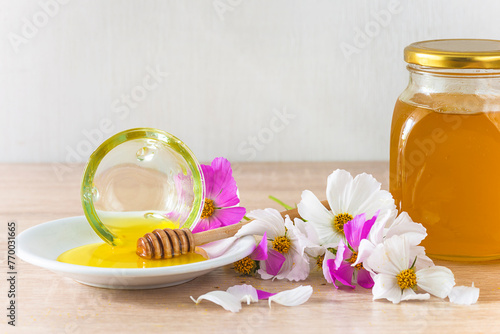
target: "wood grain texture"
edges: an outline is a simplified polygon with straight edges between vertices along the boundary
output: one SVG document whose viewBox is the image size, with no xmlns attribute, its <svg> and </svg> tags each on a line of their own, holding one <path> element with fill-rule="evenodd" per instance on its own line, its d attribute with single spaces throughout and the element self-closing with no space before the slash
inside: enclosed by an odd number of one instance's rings
<svg viewBox="0 0 500 334">
<path fill-rule="evenodd" d="M 42 11 L 38 0 L 0 0 L 0 140 L 0 162 L 85 162 L 92 151 L 103 139 L 121 130 L 141 126 L 157 127 L 171 132 L 188 144 L 202 161 L 221 155 L 233 161 L 388 160 L 390 122 L 395 101 L 409 81 L 402 54 L 404 47 L 418 40 L 442 38 L 498 38 L 500 2 L 493 0 L 468 1 L 424 0 L 417 1 L 387 0 L 353 1 L 249 0 L 137 1 L 133 0 L 69 1 L 15 52 L 9 40 L 10 34 L 22 35 L 24 22 Z M 169 76 L 160 77 L 155 88 L 141 93 L 144 78 L 158 69 Z M 400 11 L 385 18 L 376 18 L 389 9 L 392 3 L 400 4 Z M 346 58 L 342 49 L 343 42 L 357 50 Z M 283 123 L 276 118 L 284 109 L 293 116 Z M 216 4 L 227 6 L 222 19 L 218 14 Z M 371 36 L 360 36 L 369 27 Z M 252 138 L 259 139 L 256 145 L 251 144 Z M 121 98 L 128 95 L 130 103 Z"/>
<path fill-rule="evenodd" d="M 162 333 L 190 332 L 227 333 L 265 333 L 269 332 L 294 333 L 300 332 L 357 333 L 464 333 L 497 332 L 500 327 L 500 261 L 463 263 L 442 261 L 435 261 L 452 269 L 459 285 L 474 283 L 482 289 L 479 302 L 469 307 L 454 305 L 434 297 L 424 302 L 407 302 L 396 305 L 382 301 L 372 302 L 370 291 L 359 288 L 354 290 L 342 288 L 338 290 L 326 283 L 319 271 L 313 271 L 308 279 L 302 282 L 272 281 L 238 276 L 229 265 L 178 287 L 137 291 L 119 291 L 89 287 L 18 260 L 18 327 L 14 330 L 6 325 L 5 316 L 0 323 L 0 333 L 96 333 L 119 332 Z M 6 247 L 6 221 L 15 220 L 18 225 L 18 233 L 30 227 L 50 220 L 82 214 L 79 195 L 80 181 L 83 165 L 75 165 L 64 181 L 59 182 L 50 165 L 2 164 L 0 168 L 0 214 L 4 230 L 0 231 L 0 248 L 4 259 Z M 344 168 L 353 173 L 370 172 L 387 188 L 388 168 L 387 162 L 357 163 L 320 163 L 248 163 L 234 164 L 234 172 L 240 191 L 243 206 L 250 210 L 268 207 L 280 208 L 266 197 L 271 194 L 291 204 L 299 201 L 301 190 L 310 189 L 320 197 L 324 196 L 327 175 L 336 168 Z M 265 301 L 246 306 L 236 315 L 206 301 L 196 306 L 189 298 L 217 289 L 223 290 L 233 285 L 244 283 L 272 292 L 309 284 L 313 286 L 314 292 L 310 300 L 302 306 L 287 308 L 275 304 L 270 310 Z M 5 281 L 2 276 L 0 305 L 6 305 Z M 4 262 L 1 272 L 6 272 Z"/>
</svg>

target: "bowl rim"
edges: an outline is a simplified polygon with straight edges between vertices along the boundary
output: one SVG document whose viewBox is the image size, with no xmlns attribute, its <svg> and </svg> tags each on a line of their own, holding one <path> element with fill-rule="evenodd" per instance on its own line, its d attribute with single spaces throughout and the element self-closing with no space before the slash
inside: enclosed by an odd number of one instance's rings
<svg viewBox="0 0 500 334">
<path fill-rule="evenodd" d="M 99 276 L 136 277 L 146 277 L 175 275 L 205 271 L 217 268 L 237 261 L 249 255 L 253 251 L 255 244 L 255 240 L 253 236 L 246 236 L 235 240 L 234 244 L 229 247 L 225 253 L 218 257 L 199 262 L 173 266 L 149 268 L 107 268 L 95 267 L 64 263 L 33 252 L 26 246 L 32 238 L 36 238 L 44 229 L 56 229 L 59 224 L 83 224 L 89 226 L 84 216 L 74 216 L 55 220 L 43 223 L 29 228 L 20 233 L 16 238 L 17 246 L 16 255 L 24 261 L 29 263 L 55 272 L 71 274 Z M 84 235 L 80 238 L 89 238 Z M 46 245 L 51 245 L 51 242 L 47 242 Z M 58 238 L 64 237 L 61 234 Z M 71 239 L 76 241 L 81 239 Z"/>
</svg>

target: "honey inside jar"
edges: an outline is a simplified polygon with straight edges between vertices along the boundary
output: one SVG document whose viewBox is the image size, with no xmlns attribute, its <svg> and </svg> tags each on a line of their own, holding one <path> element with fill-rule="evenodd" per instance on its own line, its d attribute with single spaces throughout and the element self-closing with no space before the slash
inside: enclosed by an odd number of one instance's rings
<svg viewBox="0 0 500 334">
<path fill-rule="evenodd" d="M 398 100 L 394 110 L 391 133 L 390 189 L 400 210 L 408 212 L 414 221 L 421 223 L 427 228 L 428 235 L 422 244 L 430 255 L 441 258 L 470 260 L 496 258 L 500 258 L 500 218 L 498 211 L 500 200 L 500 111 L 482 112 L 470 112 L 476 109 L 483 110 L 496 101 L 478 95 L 440 94 L 415 94 L 407 101 Z"/>
<path fill-rule="evenodd" d="M 481 39 L 442 39 L 416 42 L 404 48 L 404 60 L 408 63 L 409 79 L 408 85 L 398 98 L 393 114 L 390 143 L 390 190 L 400 211 L 407 211 L 413 220 L 423 225 L 427 230 L 427 236 L 422 243 L 430 257 L 452 260 L 487 260 L 500 258 L 500 217 L 497 213 L 500 202 L 500 174 L 497 169 L 500 164 L 500 41 Z"/>
</svg>

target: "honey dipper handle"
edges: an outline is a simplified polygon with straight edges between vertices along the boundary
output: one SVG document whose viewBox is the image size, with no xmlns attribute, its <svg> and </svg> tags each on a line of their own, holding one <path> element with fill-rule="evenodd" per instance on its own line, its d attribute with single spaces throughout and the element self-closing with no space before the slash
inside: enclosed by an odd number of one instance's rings
<svg viewBox="0 0 500 334">
<path fill-rule="evenodd" d="M 252 221 L 244 221 L 239 223 L 215 229 L 197 233 L 193 234 L 194 242 L 196 246 L 202 245 L 208 243 L 219 240 L 234 236 L 239 230 L 243 226 L 251 222 Z M 293 220 L 295 218 L 300 218 L 297 208 L 281 212 L 282 217 L 284 217 L 287 215 Z M 327 209 L 330 209 L 328 202 L 325 200 L 321 202 Z"/>
</svg>

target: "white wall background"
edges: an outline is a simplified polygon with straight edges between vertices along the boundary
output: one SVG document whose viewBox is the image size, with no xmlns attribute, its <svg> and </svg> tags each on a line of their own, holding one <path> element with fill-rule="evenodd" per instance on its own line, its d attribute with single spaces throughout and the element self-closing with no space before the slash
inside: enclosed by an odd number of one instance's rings
<svg viewBox="0 0 500 334">
<path fill-rule="evenodd" d="M 0 162 L 62 162 L 85 161 L 97 142 L 123 129 L 142 126 L 161 128 L 176 135 L 188 144 L 202 162 L 222 155 L 233 161 L 354 160 L 388 160 L 390 123 L 394 102 L 408 81 L 402 54 L 404 47 L 414 41 L 439 38 L 483 38 L 500 39 L 500 1 L 447 1 L 441 0 L 391 1 L 207 0 L 189 1 L 77 0 L 0 0 Z M 283 125 L 276 115 L 286 111 L 290 116 Z M 349 56 L 341 49 L 348 45 L 357 49 Z M 156 80 L 149 78 L 149 72 L 160 72 Z M 372 36 L 364 39 L 360 32 L 367 30 Z"/>
</svg>

